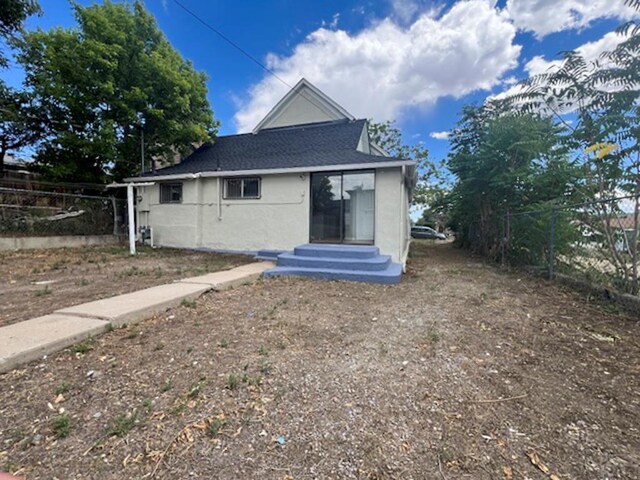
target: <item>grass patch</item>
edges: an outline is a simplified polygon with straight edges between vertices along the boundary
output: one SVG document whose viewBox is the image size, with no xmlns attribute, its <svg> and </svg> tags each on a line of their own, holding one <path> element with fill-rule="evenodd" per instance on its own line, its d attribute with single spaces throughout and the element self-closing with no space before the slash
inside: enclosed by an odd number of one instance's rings
<svg viewBox="0 0 640 480">
<path fill-rule="evenodd" d="M 230 390 L 236 390 L 238 387 L 240 383 L 240 378 L 234 373 L 230 373 L 227 379 L 227 388 Z"/>
<path fill-rule="evenodd" d="M 225 419 L 221 419 L 215 418 L 217 419 L 212 420 L 209 425 L 207 429 L 209 436 L 213 437 L 217 436 L 222 428 L 226 423 Z"/>
<path fill-rule="evenodd" d="M 433 329 L 429 332 L 428 336 L 429 340 L 433 343 L 438 343 L 442 338 L 442 333 L 435 329 Z"/>
<path fill-rule="evenodd" d="M 154 404 L 152 399 L 145 399 L 142 405 L 145 410 L 147 413 L 151 412 L 152 409 Z"/>
<path fill-rule="evenodd" d="M 106 436 L 114 436 L 123 437 L 130 431 L 135 427 L 137 420 L 137 413 L 130 414 L 126 413 L 117 416 L 110 420 L 107 427 Z"/>
<path fill-rule="evenodd" d="M 199 396 L 202 390 L 206 383 L 205 379 L 202 379 L 189 391 L 188 396 L 189 398 L 193 399 Z"/>
<path fill-rule="evenodd" d="M 132 329 L 125 337 L 127 339 L 133 339 L 137 338 L 140 334 L 136 329 Z"/>
<path fill-rule="evenodd" d="M 229 343 L 227 339 L 224 338 L 220 340 L 219 345 L 220 348 L 227 348 L 229 345 Z"/>
<path fill-rule="evenodd" d="M 171 412 L 172 414 L 177 415 L 184 413 L 187 409 L 187 406 L 185 402 L 179 402 L 172 407 Z"/>
<path fill-rule="evenodd" d="M 259 369 L 262 374 L 265 375 L 269 373 L 271 369 L 271 367 L 268 361 L 267 360 L 263 360 L 260 364 Z"/>
<path fill-rule="evenodd" d="M 40 297 L 48 295 L 52 293 L 52 291 L 48 285 L 41 289 L 40 289 L 34 292 L 34 294 L 36 297 Z"/>
<path fill-rule="evenodd" d="M 50 268 L 52 271 L 56 271 L 61 269 L 66 268 L 65 265 L 66 261 L 62 260 L 58 260 L 53 263 Z"/>
<path fill-rule="evenodd" d="M 59 415 L 52 420 L 52 429 L 54 433 L 57 438 L 65 438 L 69 436 L 70 430 L 70 418 L 67 412 Z"/>
<path fill-rule="evenodd" d="M 64 394 L 68 392 L 73 388 L 73 384 L 65 382 L 64 382 L 58 386 L 55 391 L 55 394 L 58 395 Z"/>
<path fill-rule="evenodd" d="M 188 308 L 195 309 L 197 306 L 196 301 L 193 299 L 188 299 L 186 298 L 182 300 L 180 305 L 185 307 Z"/>
<path fill-rule="evenodd" d="M 135 266 L 132 266 L 120 272 L 118 275 L 119 278 L 124 278 L 128 277 L 145 275 L 147 273 Z M 106 259 L 104 259 L 102 263 L 106 263 Z"/>
<path fill-rule="evenodd" d="M 72 351 L 75 353 L 79 353 L 84 354 L 94 349 L 94 346 L 96 341 L 94 337 L 89 337 L 88 339 L 73 346 L 72 347 Z"/>
<path fill-rule="evenodd" d="M 173 382 L 171 379 L 167 379 L 163 384 L 160 389 L 161 392 L 164 393 L 172 389 L 173 387 Z"/>
</svg>

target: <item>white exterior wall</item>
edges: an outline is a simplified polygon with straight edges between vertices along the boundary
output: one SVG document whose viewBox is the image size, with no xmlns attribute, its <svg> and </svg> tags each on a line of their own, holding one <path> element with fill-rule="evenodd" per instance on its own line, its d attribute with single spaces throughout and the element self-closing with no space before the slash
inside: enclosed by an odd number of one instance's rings
<svg viewBox="0 0 640 480">
<path fill-rule="evenodd" d="M 159 203 L 159 184 L 146 187 L 139 187 L 136 192 L 138 203 L 137 208 L 138 226 L 151 226 L 153 229 L 154 243 L 161 246 L 185 248 L 193 248 L 198 247 L 196 240 L 197 223 L 196 208 L 196 190 L 194 180 L 180 182 L 183 186 L 183 203 Z"/>
<path fill-rule="evenodd" d="M 407 173 L 406 167 L 402 167 L 402 174 L 403 180 L 402 197 L 403 213 L 401 217 L 401 250 L 400 259 L 402 264 L 405 265 L 408 256 L 411 239 L 410 203 L 411 199 L 409 190 L 406 186 L 406 181 L 405 176 Z"/>
<path fill-rule="evenodd" d="M 215 249 L 234 250 L 248 250 L 253 251 L 262 249 L 287 250 L 303 243 L 307 243 L 309 238 L 309 193 L 310 183 L 308 174 L 288 174 L 284 175 L 265 175 L 261 177 L 261 199 L 223 200 L 218 208 L 217 178 L 204 179 L 202 218 L 202 246 Z M 223 188 L 223 179 L 219 179 L 220 187 Z"/>
<path fill-rule="evenodd" d="M 219 200 L 218 183 L 223 187 L 223 179 L 209 177 L 183 181 L 183 202 L 179 204 L 159 204 L 159 184 L 140 188 L 138 192 L 138 213 L 139 225 L 152 227 L 155 244 L 161 246 L 189 248 L 203 247 L 212 249 L 238 251 L 256 251 L 262 249 L 287 250 L 309 241 L 310 201 L 310 174 L 261 175 L 261 198 L 253 200 Z M 403 167 L 376 169 L 375 192 L 375 244 L 383 254 L 391 255 L 394 262 L 405 262 L 407 253 L 408 225 L 407 193 L 403 181 Z"/>
<path fill-rule="evenodd" d="M 183 181 L 183 202 L 179 204 L 160 204 L 159 199 L 159 184 L 139 189 L 138 221 L 140 225 L 148 225 L 153 228 L 154 244 L 161 246 L 192 248 L 202 247 L 221 250 L 252 251 L 263 249 L 285 250 L 309 241 L 309 175 L 305 174 L 265 175 L 261 177 L 261 199 L 225 200 L 218 192 L 218 181 L 223 190 L 223 179 L 209 177 Z"/>
<path fill-rule="evenodd" d="M 375 244 L 383 254 L 391 255 L 394 262 L 404 262 L 403 255 L 403 237 L 402 230 L 405 223 L 402 218 L 403 212 L 402 199 L 404 195 L 402 168 L 376 169 L 375 192 Z"/>
</svg>

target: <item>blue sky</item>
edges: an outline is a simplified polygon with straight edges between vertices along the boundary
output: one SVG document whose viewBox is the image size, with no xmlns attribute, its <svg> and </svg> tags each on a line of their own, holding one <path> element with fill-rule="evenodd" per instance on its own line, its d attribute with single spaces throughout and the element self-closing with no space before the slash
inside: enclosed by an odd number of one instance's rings
<svg viewBox="0 0 640 480">
<path fill-rule="evenodd" d="M 446 132 L 453 128 L 462 105 L 482 102 L 488 97 L 508 90 L 514 81 L 548 68 L 561 50 L 582 48 L 586 56 L 596 57 L 602 50 L 611 48 L 617 41 L 611 30 L 634 14 L 619 0 L 472 0 L 453 2 L 422 0 L 229 1 L 179 0 L 200 17 L 218 29 L 292 85 L 303 75 L 358 117 L 372 117 L 377 121 L 396 119 L 407 141 L 424 143 L 436 160 L 447 154 Z M 217 118 L 221 121 L 221 135 L 247 130 L 287 91 L 286 87 L 194 19 L 171 0 L 147 0 L 146 5 L 174 47 L 209 76 L 209 97 Z M 75 25 L 69 4 L 62 0 L 39 0 L 44 15 L 28 20 L 28 29 Z M 8 83 L 18 84 L 22 76 L 17 66 L 1 73 Z"/>
</svg>

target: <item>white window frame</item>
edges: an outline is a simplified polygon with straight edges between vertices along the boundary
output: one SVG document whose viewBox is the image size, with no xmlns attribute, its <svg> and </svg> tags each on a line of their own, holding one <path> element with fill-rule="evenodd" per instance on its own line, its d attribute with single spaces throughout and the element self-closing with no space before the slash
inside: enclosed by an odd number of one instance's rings
<svg viewBox="0 0 640 480">
<path fill-rule="evenodd" d="M 183 202 L 184 187 L 182 182 L 166 182 L 160 183 L 159 192 L 159 203 L 164 204 L 179 204 Z M 169 195 L 169 200 L 163 200 L 162 192 L 163 188 L 168 188 L 170 189 L 177 186 L 181 187 L 180 188 L 180 200 L 176 201 L 171 199 L 171 195 Z"/>
<path fill-rule="evenodd" d="M 226 200 L 248 200 L 253 199 L 253 200 L 261 198 L 261 177 L 257 176 L 248 176 L 246 177 L 228 177 L 223 179 L 223 198 Z M 257 180 L 258 184 L 258 189 L 257 196 L 245 196 L 245 180 Z M 241 181 L 241 196 L 237 197 L 230 197 L 228 190 L 228 181 Z"/>
</svg>

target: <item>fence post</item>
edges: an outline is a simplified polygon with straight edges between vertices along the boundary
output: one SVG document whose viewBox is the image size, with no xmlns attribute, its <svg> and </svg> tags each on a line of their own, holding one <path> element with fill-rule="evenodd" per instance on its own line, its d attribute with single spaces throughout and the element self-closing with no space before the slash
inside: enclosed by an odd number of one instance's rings
<svg viewBox="0 0 640 480">
<path fill-rule="evenodd" d="M 555 252 L 556 230 L 556 220 L 557 212 L 555 209 L 551 211 L 550 224 L 549 250 L 548 261 L 548 271 L 549 279 L 552 280 L 555 275 Z"/>
<path fill-rule="evenodd" d="M 113 216 L 113 235 L 119 235 L 120 233 L 119 216 L 118 208 L 116 198 L 113 196 L 108 197 L 110 198 L 112 204 Z"/>
<path fill-rule="evenodd" d="M 507 213 L 503 218 L 502 226 L 501 245 L 501 265 L 504 269 L 505 266 L 506 258 L 506 241 L 507 243 L 506 233 Z"/>
</svg>

